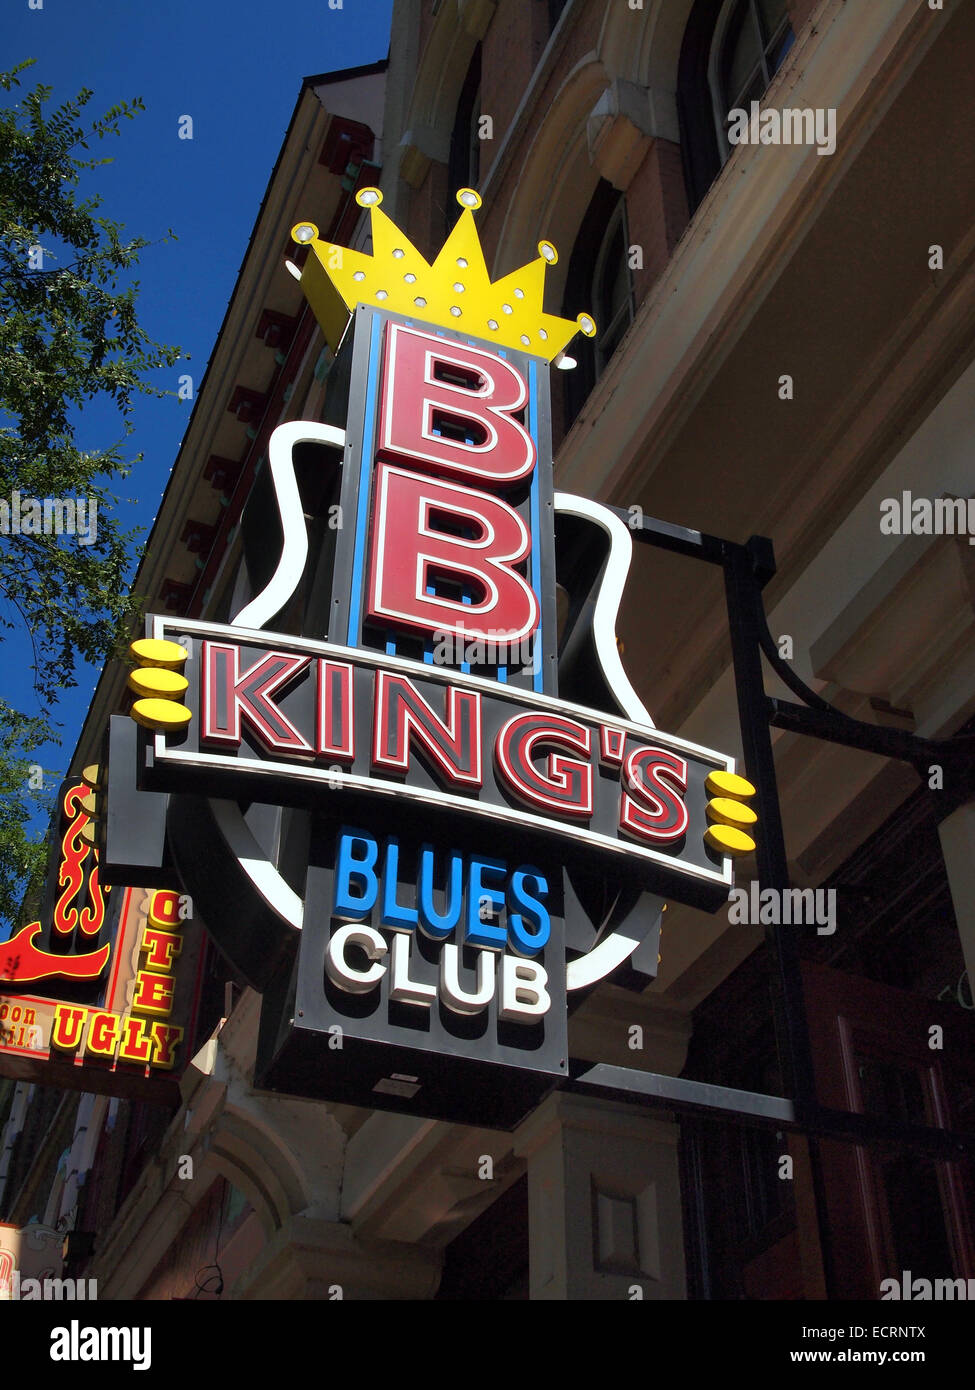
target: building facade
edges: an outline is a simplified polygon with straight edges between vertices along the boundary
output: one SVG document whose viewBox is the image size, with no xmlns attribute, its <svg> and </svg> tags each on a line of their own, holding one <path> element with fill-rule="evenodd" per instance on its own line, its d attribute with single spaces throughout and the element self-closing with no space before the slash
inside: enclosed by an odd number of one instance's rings
<svg viewBox="0 0 975 1390">
<path fill-rule="evenodd" d="M 560 252 L 546 272 L 546 310 L 595 317 L 596 337 L 575 339 L 550 375 L 556 488 L 614 506 L 639 530 L 654 520 L 739 547 L 767 536 L 762 596 L 771 640 L 764 675 L 789 884 L 804 894 L 785 899 L 754 855 L 739 861 L 734 900 L 713 913 L 672 900 L 663 919 L 656 979 L 636 991 L 614 976 L 586 993 L 567 1025 L 572 1075 L 599 1064 L 699 1084 L 635 1094 L 558 1085 L 511 1131 L 300 1097 L 254 1086 L 262 1000 L 209 939 L 200 913 L 183 924 L 204 953 L 182 1060 L 162 1097 L 56 1089 L 8 1064 L 0 1217 L 83 1235 L 67 1255 L 72 1272 L 97 1280 L 100 1298 L 877 1299 L 906 1269 L 931 1280 L 975 1277 L 975 1195 L 967 1152 L 911 1132 L 972 1133 L 975 1096 L 975 808 L 968 743 L 975 706 L 975 584 L 969 526 L 975 402 L 975 152 L 964 94 L 975 57 L 975 14 L 960 1 L 868 0 L 396 0 L 388 63 L 306 79 L 135 585 L 152 613 L 225 622 L 244 581 L 265 571 L 269 436 L 282 422 L 327 420 L 338 366 L 298 282 L 306 252 L 289 232 L 310 219 L 329 243 L 369 251 L 369 220 L 355 193 L 380 188 L 383 210 L 430 262 L 455 224 L 459 189 L 479 191 L 478 236 L 494 281 L 523 265 L 543 237 Z M 616 629 L 626 673 L 659 729 L 752 762 L 729 626 L 728 570 L 693 559 L 685 546 L 637 545 Z M 111 664 L 99 682 L 71 771 L 98 763 L 108 716 L 126 708 L 126 669 Z M 793 1027 L 825 1120 L 753 1100 L 796 1096 L 797 1064 L 781 1048 Z M 332 495 L 302 493 L 311 542 L 325 552 Z M 825 703 L 816 729 L 787 712 L 802 689 Z M 799 977 L 801 1013 L 784 998 Z M 864 1120 L 845 1134 L 837 1112 Z"/>
</svg>

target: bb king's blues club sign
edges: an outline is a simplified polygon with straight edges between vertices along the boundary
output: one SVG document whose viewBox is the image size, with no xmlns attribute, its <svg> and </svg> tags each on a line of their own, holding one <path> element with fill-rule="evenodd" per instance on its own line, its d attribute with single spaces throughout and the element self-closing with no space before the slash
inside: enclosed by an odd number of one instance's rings
<svg viewBox="0 0 975 1390">
<path fill-rule="evenodd" d="M 750 851 L 751 785 L 734 773 L 732 758 L 659 732 L 624 673 L 614 633 L 631 553 L 631 533 L 611 510 L 553 490 L 548 371 L 576 332 L 595 333 L 591 318 L 566 321 L 542 311 L 544 271 L 557 252 L 543 241 L 536 261 L 491 284 L 472 218 L 480 196 L 462 189 L 460 218 L 432 266 L 381 211 L 378 189 L 356 195 L 372 214 L 372 254 L 331 246 L 307 223 L 292 237 L 309 248 L 300 282 L 334 352 L 324 421 L 281 424 L 270 439 L 268 465 L 242 516 L 243 562 L 222 623 L 152 616 L 136 653 L 134 720 L 113 718 L 108 750 L 105 872 L 112 881 L 178 883 L 230 959 L 264 996 L 255 1082 L 270 1089 L 483 1124 L 512 1126 L 568 1072 L 567 1017 L 570 1002 L 607 975 L 639 987 L 655 974 L 665 897 L 713 909 L 728 898 L 734 854 Z"/>
</svg>

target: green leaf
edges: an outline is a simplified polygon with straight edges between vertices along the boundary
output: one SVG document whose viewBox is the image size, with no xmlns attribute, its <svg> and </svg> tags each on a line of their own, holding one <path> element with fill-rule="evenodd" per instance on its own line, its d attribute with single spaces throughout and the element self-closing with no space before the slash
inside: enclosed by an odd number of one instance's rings
<svg viewBox="0 0 975 1390">
<path fill-rule="evenodd" d="M 46 816 L 53 786 L 43 793 L 30 788 L 31 751 L 58 738 L 54 714 L 60 693 L 76 684 L 78 659 L 97 663 L 118 652 L 139 608 L 138 600 L 127 594 L 135 537 L 122 526 L 115 485 L 142 458 L 126 459 L 121 444 L 133 428 L 130 416 L 135 394 L 173 395 L 149 381 L 149 373 L 178 361 L 179 348 L 154 342 L 139 324 L 136 307 L 139 285 L 128 278 L 149 240 L 128 235 L 123 224 L 99 215 L 100 197 L 78 193 L 82 176 L 111 160 L 78 157 L 95 138 L 121 134 L 120 122 L 145 109 L 141 98 L 118 102 L 95 120 L 84 114 L 94 94 L 88 87 L 51 110 L 52 87 L 42 84 L 0 103 L 0 449 L 0 498 L 79 499 L 97 502 L 97 532 L 87 547 L 65 534 L 0 536 L 0 637 L 18 629 L 30 634 L 37 712 L 29 714 L 0 703 L 0 920 L 15 921 L 20 897 L 36 879 L 48 851 L 43 836 L 27 828 Z M 119 437 L 93 450 L 81 450 L 74 440 L 78 406 L 107 397 L 119 410 Z M 0 92 L 14 93 L 30 60 L 0 74 Z M 42 247 L 42 265 L 31 267 L 32 248 Z"/>
</svg>

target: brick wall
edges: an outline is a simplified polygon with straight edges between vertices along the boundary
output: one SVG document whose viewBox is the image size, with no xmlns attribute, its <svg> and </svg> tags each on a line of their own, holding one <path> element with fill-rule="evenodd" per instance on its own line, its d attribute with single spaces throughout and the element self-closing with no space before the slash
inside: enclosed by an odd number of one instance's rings
<svg viewBox="0 0 975 1390">
<path fill-rule="evenodd" d="M 547 0 L 499 0 L 483 41 L 482 58 L 481 112 L 493 118 L 493 138 L 481 148 L 481 185 L 492 165 L 527 90 L 550 36 Z M 663 272 L 690 218 L 680 148 L 669 140 L 655 139 L 626 190 L 629 243 L 642 247 L 643 266 L 631 270 L 637 307 Z M 602 3 L 588 3 L 572 24 L 557 60 L 536 97 L 522 142 L 509 149 L 504 174 L 490 190 L 490 199 L 477 223 L 489 268 L 493 265 L 505 217 L 522 175 L 532 133 L 554 105 L 570 71 L 597 48 L 605 15 Z M 414 242 L 428 257 L 437 254 L 444 239 L 449 199 L 447 167 L 433 162 L 420 188 L 411 195 L 407 231 Z M 788 0 L 793 26 L 798 34 L 821 0 Z M 535 232 L 555 238 L 563 257 L 568 257 L 575 228 L 539 227 Z M 507 248 L 511 259 L 531 258 L 535 243 Z M 430 3 L 423 5 L 422 42 L 430 35 Z M 578 214 L 581 219 L 591 188 L 580 189 Z M 560 434 L 559 405 L 555 404 L 555 433 Z M 558 313 L 561 304 L 549 302 L 547 307 Z M 594 188 L 599 174 L 594 168 L 592 183 Z"/>
<path fill-rule="evenodd" d="M 653 144 L 626 192 L 627 215 L 630 243 L 642 247 L 643 268 L 632 270 L 635 301 L 638 306 L 665 268 L 689 219 L 679 145 L 658 138 Z"/>
<path fill-rule="evenodd" d="M 590 4 L 572 27 L 558 60 L 539 94 L 534 108 L 533 123 L 542 120 L 550 109 L 567 75 L 584 57 L 595 49 L 604 17 L 602 3 Z M 514 149 L 501 182 L 491 190 L 491 205 L 486 208 L 478 224 L 488 264 L 492 264 L 506 211 L 522 174 L 525 155 Z M 528 258 L 536 253 L 535 243 L 511 249 L 515 256 Z M 540 228 L 537 235 L 549 235 L 558 243 L 560 239 L 556 228 Z M 561 255 L 567 255 L 572 248 L 563 244 L 558 247 Z M 495 145 L 499 143 L 500 133 L 496 122 Z M 527 0 L 511 0 L 511 3 L 525 4 Z M 484 73 L 488 71 L 488 61 L 485 55 Z M 493 154 L 483 167 L 487 169 Z"/>
<path fill-rule="evenodd" d="M 406 230 L 410 240 L 429 261 L 438 254 L 445 239 L 446 213 L 448 198 L 448 173 L 446 165 L 432 161 L 420 188 L 413 191 L 410 198 Z"/>
<path fill-rule="evenodd" d="M 493 159 L 493 154 L 509 127 L 549 36 L 547 0 L 499 0 L 497 9 L 483 41 L 481 111 L 492 116 L 494 125 L 493 147 L 488 144 L 482 151 L 481 168 L 485 173 Z"/>
</svg>

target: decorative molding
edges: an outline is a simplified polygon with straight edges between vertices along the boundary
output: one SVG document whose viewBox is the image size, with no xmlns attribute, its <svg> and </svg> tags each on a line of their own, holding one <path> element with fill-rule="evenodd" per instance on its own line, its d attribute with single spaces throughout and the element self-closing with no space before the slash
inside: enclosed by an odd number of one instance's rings
<svg viewBox="0 0 975 1390">
<path fill-rule="evenodd" d="M 160 589 L 160 598 L 168 611 L 184 611 L 188 605 L 192 589 L 192 585 L 167 577 L 163 582 Z"/>
<path fill-rule="evenodd" d="M 515 1133 L 515 1152 L 528 1162 L 531 1296 L 532 1300 L 627 1299 L 634 1281 L 639 1283 L 644 1300 L 685 1298 L 681 1203 L 677 1159 L 678 1126 L 649 1116 L 637 1108 L 564 1093 L 552 1094 Z"/>
<path fill-rule="evenodd" d="M 227 495 L 231 493 L 236 485 L 243 467 L 243 460 L 231 460 L 216 454 L 210 454 L 204 469 L 204 477 L 217 490 Z"/>
<path fill-rule="evenodd" d="M 235 1285 L 233 1292 L 235 1298 L 268 1300 L 431 1299 L 440 1283 L 442 1256 L 436 1251 L 387 1242 L 366 1242 L 359 1240 L 348 1226 L 299 1214 L 291 1218 L 271 1240 L 246 1276 Z"/>
<path fill-rule="evenodd" d="M 256 424 L 261 420 L 267 407 L 268 399 L 268 393 L 237 385 L 234 390 L 227 408 L 229 412 L 234 413 L 239 421 L 244 424 Z"/>
<path fill-rule="evenodd" d="M 897 708 L 908 708 L 918 713 L 928 685 L 941 683 L 964 648 L 975 646 L 975 554 L 965 535 L 946 536 L 904 536 L 888 560 L 852 598 L 844 610 L 810 647 L 814 675 L 866 696 L 884 697 Z"/>
<path fill-rule="evenodd" d="M 405 133 L 400 142 L 401 153 L 400 175 L 412 188 L 417 189 L 421 186 L 432 161 L 446 165 L 449 154 L 449 135 L 427 127 L 414 127 Z"/>
<path fill-rule="evenodd" d="M 457 0 L 457 6 L 459 17 L 464 28 L 475 40 L 479 41 L 483 39 L 496 11 L 496 0 Z"/>
<path fill-rule="evenodd" d="M 217 528 L 214 524 L 205 523 L 190 517 L 186 522 L 183 528 L 180 539 L 191 554 L 208 554 L 212 548 Z"/>
<path fill-rule="evenodd" d="M 600 175 L 621 191 L 625 191 L 645 158 L 656 135 L 649 91 L 631 82 L 616 78 L 602 93 L 587 119 L 586 128 L 589 156 Z M 676 139 L 676 133 L 672 132 L 667 138 Z"/>
<path fill-rule="evenodd" d="M 261 314 L 256 331 L 256 336 L 264 340 L 265 345 L 276 350 L 287 348 L 293 340 L 296 333 L 300 314 L 290 315 L 265 307 Z"/>
<path fill-rule="evenodd" d="M 641 1273 L 637 1206 L 636 1200 L 633 1196 L 623 1197 L 604 1192 L 594 1182 L 593 1191 L 593 1207 L 594 1267 L 599 1273 L 636 1274 Z"/>
</svg>

